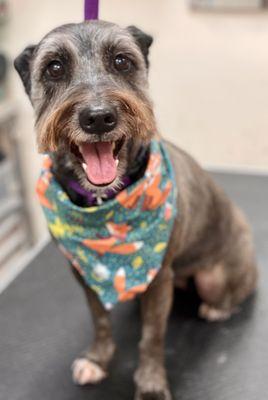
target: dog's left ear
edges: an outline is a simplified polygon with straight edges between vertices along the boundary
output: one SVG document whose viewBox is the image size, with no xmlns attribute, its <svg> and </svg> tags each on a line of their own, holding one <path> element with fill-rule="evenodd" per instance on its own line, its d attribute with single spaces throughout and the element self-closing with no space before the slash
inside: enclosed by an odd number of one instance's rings
<svg viewBox="0 0 268 400">
<path fill-rule="evenodd" d="M 134 38 L 136 42 L 140 48 L 143 54 L 146 63 L 147 69 L 149 65 L 148 54 L 149 56 L 149 49 L 151 45 L 153 42 L 153 37 L 145 33 L 141 30 L 138 28 L 134 26 L 129 26 L 127 29 L 131 34 Z"/>
<path fill-rule="evenodd" d="M 31 45 L 31 46 L 26 47 L 23 51 L 14 61 L 14 66 L 20 76 L 27 94 L 30 95 L 31 87 L 30 67 L 30 63 L 32 59 L 34 51 L 36 47 L 35 45 Z"/>
</svg>

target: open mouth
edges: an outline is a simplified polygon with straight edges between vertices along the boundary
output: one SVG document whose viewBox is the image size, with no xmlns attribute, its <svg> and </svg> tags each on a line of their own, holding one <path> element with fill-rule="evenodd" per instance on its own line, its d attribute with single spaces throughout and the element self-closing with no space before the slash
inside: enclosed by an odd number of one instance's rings
<svg viewBox="0 0 268 400">
<path fill-rule="evenodd" d="M 82 166 L 88 179 L 91 184 L 98 186 L 105 186 L 112 183 L 116 179 L 117 175 L 117 169 L 119 162 L 119 153 L 123 145 L 125 138 L 124 137 L 116 141 L 102 141 L 91 143 L 84 143 L 79 145 L 75 152 L 77 155 L 77 149 L 79 158 L 81 160 Z"/>
</svg>

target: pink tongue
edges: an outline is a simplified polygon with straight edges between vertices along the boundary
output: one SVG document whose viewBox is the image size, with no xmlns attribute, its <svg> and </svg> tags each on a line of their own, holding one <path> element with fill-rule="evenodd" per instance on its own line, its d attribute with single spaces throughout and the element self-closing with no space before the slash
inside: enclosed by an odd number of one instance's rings
<svg viewBox="0 0 268 400">
<path fill-rule="evenodd" d="M 97 143 L 88 143 L 81 146 L 80 150 L 87 166 L 86 171 L 85 171 L 90 182 L 97 185 L 102 185 L 111 183 L 116 177 L 117 168 L 116 166 L 116 162 L 113 156 L 113 151 L 112 144 L 108 142 L 99 142 Z"/>
</svg>

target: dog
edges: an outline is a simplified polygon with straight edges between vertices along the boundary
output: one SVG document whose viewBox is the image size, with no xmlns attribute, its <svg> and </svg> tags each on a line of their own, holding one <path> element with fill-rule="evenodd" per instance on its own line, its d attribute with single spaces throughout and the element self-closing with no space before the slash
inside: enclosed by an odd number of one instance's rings
<svg viewBox="0 0 268 400">
<path fill-rule="evenodd" d="M 14 63 L 35 111 L 35 122 L 38 150 L 42 153 L 49 153 L 53 175 L 72 203 L 81 208 L 103 204 L 128 187 L 128 183 L 124 183 L 125 177 L 130 177 L 133 184 L 144 176 L 150 157 L 150 144 L 156 139 L 163 142 L 157 129 L 152 103 L 148 94 L 149 49 L 153 41 L 152 37 L 135 27 L 122 28 L 115 24 L 101 21 L 92 21 L 58 27 L 45 36 L 38 45 L 27 47 L 16 59 Z M 172 163 L 177 190 L 176 199 L 177 210 L 164 254 L 161 267 L 152 281 L 140 295 L 142 314 L 142 334 L 139 346 L 139 364 L 135 374 L 136 389 L 135 400 L 171 400 L 171 395 L 164 365 L 164 339 L 175 286 L 183 287 L 191 277 L 201 300 L 199 316 L 211 321 L 228 319 L 236 309 L 255 289 L 258 275 L 250 229 L 242 213 L 227 197 L 207 173 L 187 154 L 167 141 L 164 145 Z M 76 359 L 73 365 L 73 380 L 80 385 L 99 382 L 105 378 L 115 350 L 108 310 L 102 304 L 96 292 L 86 284 L 78 268 L 72 265 L 74 274 L 84 289 L 92 313 L 96 334 L 93 343 L 83 356 Z M 109 228 L 113 233 L 112 238 L 125 238 L 129 227 L 110 224 Z M 111 238 L 108 247 L 114 245 Z M 70 178 L 76 186 L 70 184 Z"/>
</svg>

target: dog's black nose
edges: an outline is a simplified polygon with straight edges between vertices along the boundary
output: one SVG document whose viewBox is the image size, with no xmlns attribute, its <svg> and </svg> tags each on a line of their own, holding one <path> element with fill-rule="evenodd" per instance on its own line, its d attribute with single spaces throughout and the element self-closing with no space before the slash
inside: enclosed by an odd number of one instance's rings
<svg viewBox="0 0 268 400">
<path fill-rule="evenodd" d="M 115 108 L 86 108 L 80 112 L 79 117 L 79 122 L 82 129 L 86 132 L 92 134 L 100 134 L 109 132 L 115 128 L 117 124 L 117 114 Z"/>
</svg>

